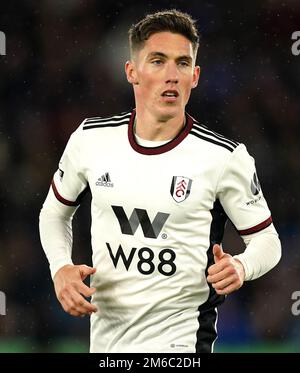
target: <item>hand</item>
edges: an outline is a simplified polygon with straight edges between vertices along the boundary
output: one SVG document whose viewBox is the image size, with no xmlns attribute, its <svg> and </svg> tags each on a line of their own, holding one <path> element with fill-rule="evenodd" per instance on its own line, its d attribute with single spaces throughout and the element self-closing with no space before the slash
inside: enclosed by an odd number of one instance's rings
<svg viewBox="0 0 300 373">
<path fill-rule="evenodd" d="M 65 265 L 57 271 L 53 280 L 57 298 L 66 312 L 74 316 L 81 316 L 90 315 L 97 310 L 96 306 L 87 301 L 84 297 L 89 297 L 94 294 L 96 290 L 95 288 L 91 288 L 84 284 L 83 280 L 88 276 L 96 272 L 96 269 L 85 265 Z"/>
<path fill-rule="evenodd" d="M 239 289 L 243 284 L 245 277 L 245 273 L 244 268 L 241 262 L 230 255 L 231 254 L 224 253 L 220 245 L 216 244 L 213 247 L 213 251 L 215 264 L 211 265 L 208 269 L 207 281 L 211 283 L 217 294 L 226 295 L 235 291 Z"/>
</svg>

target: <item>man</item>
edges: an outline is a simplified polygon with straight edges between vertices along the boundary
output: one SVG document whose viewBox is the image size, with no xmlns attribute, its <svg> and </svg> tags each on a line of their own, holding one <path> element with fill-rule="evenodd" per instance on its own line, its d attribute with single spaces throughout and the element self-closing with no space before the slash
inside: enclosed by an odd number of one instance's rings
<svg viewBox="0 0 300 373">
<path fill-rule="evenodd" d="M 133 85 L 136 110 L 106 118 L 87 118 L 71 136 L 54 177 L 40 216 L 41 240 L 49 262 L 57 296 L 65 311 L 75 316 L 91 315 L 91 352 L 211 352 L 217 335 L 215 326 L 217 315 L 216 307 L 223 302 L 225 296 L 241 287 L 244 281 L 258 278 L 276 265 L 281 255 L 281 246 L 257 178 L 254 162 L 247 152 L 245 146 L 212 131 L 200 124 L 184 111 L 192 90 L 197 86 L 201 68 L 195 65 L 199 39 L 194 22 L 188 15 L 174 10 L 151 14 L 129 29 L 131 60 L 126 63 L 125 68 L 128 81 Z M 88 186 L 92 195 L 92 228 L 93 268 L 83 265 L 74 265 L 71 258 L 72 236 L 71 219 Z M 227 215 L 247 244 L 245 252 L 234 257 L 224 252 L 221 243 Z M 91 288 L 82 282 L 91 275 Z M 91 304 L 86 298 L 92 296 Z"/>
</svg>

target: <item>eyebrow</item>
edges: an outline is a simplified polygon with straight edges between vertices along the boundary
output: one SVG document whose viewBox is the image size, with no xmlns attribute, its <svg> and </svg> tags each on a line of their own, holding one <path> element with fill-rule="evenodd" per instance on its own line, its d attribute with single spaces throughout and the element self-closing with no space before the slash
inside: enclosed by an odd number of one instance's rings
<svg viewBox="0 0 300 373">
<path fill-rule="evenodd" d="M 168 57 L 167 55 L 161 52 L 155 51 L 157 52 L 151 52 L 147 57 L 148 59 L 156 57 L 161 57 L 167 59 Z M 190 62 L 192 62 L 192 57 L 191 57 L 188 55 L 183 55 L 178 57 L 177 56 L 176 60 L 186 60 Z"/>
</svg>

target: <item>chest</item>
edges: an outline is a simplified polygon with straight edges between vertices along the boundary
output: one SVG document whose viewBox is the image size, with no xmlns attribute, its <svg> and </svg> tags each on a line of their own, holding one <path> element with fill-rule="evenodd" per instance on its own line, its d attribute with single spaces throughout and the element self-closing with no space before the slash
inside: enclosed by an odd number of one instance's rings
<svg viewBox="0 0 300 373">
<path fill-rule="evenodd" d="M 117 144 L 113 149 L 107 142 L 92 150 L 93 155 L 86 164 L 86 174 L 91 190 L 94 203 L 102 209 L 109 208 L 113 205 L 124 206 L 131 208 L 140 208 L 148 210 L 164 211 L 182 215 L 183 211 L 189 215 L 195 214 L 200 210 L 210 210 L 215 200 L 215 192 L 218 175 L 218 169 L 217 164 L 204 154 L 195 153 L 190 149 L 179 147 L 169 152 L 157 155 L 144 155 L 136 152 L 126 142 Z"/>
</svg>

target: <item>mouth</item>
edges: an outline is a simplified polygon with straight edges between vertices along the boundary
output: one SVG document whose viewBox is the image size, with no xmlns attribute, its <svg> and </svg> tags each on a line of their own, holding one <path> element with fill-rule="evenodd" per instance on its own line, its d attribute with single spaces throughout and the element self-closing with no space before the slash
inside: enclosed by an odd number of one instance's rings
<svg viewBox="0 0 300 373">
<path fill-rule="evenodd" d="M 179 92 L 176 90 L 166 90 L 160 95 L 162 96 L 164 101 L 167 102 L 175 102 L 177 99 L 179 95 Z"/>
</svg>

